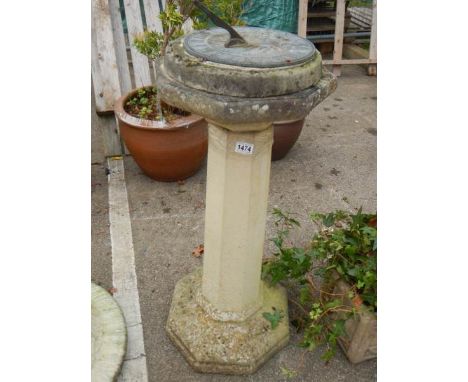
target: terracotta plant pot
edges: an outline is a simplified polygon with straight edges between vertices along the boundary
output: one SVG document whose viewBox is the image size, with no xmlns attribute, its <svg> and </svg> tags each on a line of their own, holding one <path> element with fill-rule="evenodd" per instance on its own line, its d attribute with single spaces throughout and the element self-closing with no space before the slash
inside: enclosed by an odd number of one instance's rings
<svg viewBox="0 0 468 382">
<path fill-rule="evenodd" d="M 202 165 L 207 154 L 208 142 L 207 123 L 202 117 L 192 114 L 178 118 L 161 126 L 160 122 L 137 118 L 127 113 L 124 109 L 124 105 L 129 98 L 136 94 L 137 88 L 117 101 L 115 107 L 115 113 L 119 123 L 120 133 L 127 147 L 135 161 L 145 174 L 155 180 L 168 182 L 182 180 L 194 175 Z"/>
<path fill-rule="evenodd" d="M 304 123 L 304 119 L 295 121 L 276 122 L 273 124 L 274 132 L 274 142 L 272 148 L 272 160 L 275 161 L 284 158 L 296 142 L 302 130 Z"/>
</svg>

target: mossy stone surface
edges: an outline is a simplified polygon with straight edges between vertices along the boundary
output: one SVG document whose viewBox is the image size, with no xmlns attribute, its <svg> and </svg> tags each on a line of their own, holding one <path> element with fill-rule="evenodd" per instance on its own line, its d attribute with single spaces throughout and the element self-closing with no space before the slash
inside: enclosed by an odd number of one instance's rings
<svg viewBox="0 0 468 382">
<path fill-rule="evenodd" d="M 305 90 L 318 83 L 322 76 L 322 59 L 320 53 L 316 50 L 311 58 L 296 65 L 270 68 L 256 67 L 241 67 L 216 63 L 200 59 L 189 54 L 184 48 L 182 38 L 171 43 L 163 59 L 167 75 L 188 87 L 215 94 L 249 98 L 262 98 L 285 95 Z"/>
<path fill-rule="evenodd" d="M 260 309 L 244 321 L 218 321 L 209 316 L 197 303 L 196 297 L 201 287 L 202 269 L 200 268 L 181 279 L 176 285 L 166 327 L 166 331 L 171 339 L 183 354 L 189 364 L 197 371 L 207 373 L 236 374 L 247 374 L 255 372 L 263 363 L 288 343 L 289 339 L 288 308 L 286 291 L 281 287 L 271 287 L 264 283 L 263 288 L 263 304 Z M 271 324 L 263 316 L 263 312 L 272 312 L 273 308 L 282 312 L 284 316 L 275 329 L 271 329 Z"/>
<path fill-rule="evenodd" d="M 277 121 L 291 121 L 305 118 L 309 112 L 335 91 L 337 84 L 336 77 L 324 68 L 322 68 L 322 76 L 316 84 L 304 90 L 286 95 L 262 98 L 235 97 L 228 95 L 221 95 L 207 92 L 190 87 L 171 77 L 167 72 L 165 66 L 160 63 L 158 67 L 158 75 L 156 81 L 156 86 L 160 91 L 162 100 L 169 104 L 190 112 L 205 117 L 208 121 L 213 121 L 218 125 L 237 132 L 243 126 L 250 131 L 266 129 L 264 125 L 254 128 L 254 124 L 268 124 Z"/>
</svg>

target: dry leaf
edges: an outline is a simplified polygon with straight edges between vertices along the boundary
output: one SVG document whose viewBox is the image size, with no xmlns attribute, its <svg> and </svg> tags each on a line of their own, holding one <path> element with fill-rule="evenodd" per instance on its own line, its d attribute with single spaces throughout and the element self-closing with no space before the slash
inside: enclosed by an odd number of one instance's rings
<svg viewBox="0 0 468 382">
<path fill-rule="evenodd" d="M 192 252 L 192 256 L 197 257 L 197 258 L 201 257 L 202 254 L 203 256 L 204 250 L 204 246 L 203 244 L 199 244 Z"/>
<path fill-rule="evenodd" d="M 115 295 L 113 294 L 117 292 L 117 288 L 111 287 L 113 288 L 109 288 L 108 291 L 111 295 Z"/>
<path fill-rule="evenodd" d="M 200 209 L 205 207 L 204 201 L 200 201 L 196 203 L 195 206 L 196 209 Z"/>
<path fill-rule="evenodd" d="M 363 302 L 360 296 L 358 295 L 356 295 L 352 300 L 353 306 L 357 309 L 361 306 Z"/>
</svg>

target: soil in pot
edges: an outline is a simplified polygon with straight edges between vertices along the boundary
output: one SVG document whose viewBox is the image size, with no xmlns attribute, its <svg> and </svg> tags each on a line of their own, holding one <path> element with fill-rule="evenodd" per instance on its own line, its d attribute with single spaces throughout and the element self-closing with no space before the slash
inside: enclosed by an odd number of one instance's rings
<svg viewBox="0 0 468 382">
<path fill-rule="evenodd" d="M 275 161 L 284 158 L 294 145 L 296 142 L 302 130 L 304 123 L 304 119 L 300 120 L 283 122 L 276 122 L 273 124 L 274 132 L 274 142 L 272 148 L 272 160 Z"/>
<path fill-rule="evenodd" d="M 153 121 L 159 121 L 163 120 L 167 122 L 170 122 L 180 117 L 188 116 L 190 113 L 162 102 L 159 97 L 156 87 L 144 87 L 136 90 L 134 94 L 128 97 L 124 104 L 124 108 L 127 113 L 137 118 L 145 119 Z M 162 113 L 163 118 L 160 117 Z"/>
<path fill-rule="evenodd" d="M 133 91 L 116 101 L 115 112 L 119 123 L 120 133 L 127 147 L 135 161 L 145 174 L 158 181 L 176 181 L 185 179 L 196 173 L 202 165 L 207 154 L 208 142 L 207 123 L 202 117 L 182 111 L 163 102 L 158 107 L 158 96 L 155 87 L 145 87 Z M 164 117 L 161 121 L 161 110 Z"/>
</svg>

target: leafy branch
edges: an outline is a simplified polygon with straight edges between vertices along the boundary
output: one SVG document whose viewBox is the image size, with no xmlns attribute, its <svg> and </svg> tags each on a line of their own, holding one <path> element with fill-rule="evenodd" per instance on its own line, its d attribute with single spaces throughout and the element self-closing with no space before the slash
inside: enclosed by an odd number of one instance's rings
<svg viewBox="0 0 468 382">
<path fill-rule="evenodd" d="M 377 218 L 375 214 L 364 214 L 360 208 L 354 215 L 344 211 L 337 211 L 325 214 L 315 213 L 311 215 L 312 221 L 318 226 L 318 231 L 306 246 L 298 247 L 289 242 L 288 238 L 292 229 L 300 228 L 300 224 L 287 213 L 276 209 L 272 212 L 275 218 L 276 235 L 272 240 L 276 248 L 273 258 L 264 262 L 262 276 L 272 284 L 285 281 L 292 281 L 299 286 L 299 301 L 291 300 L 299 309 L 300 315 L 295 321 L 303 323 L 304 331 L 301 345 L 310 351 L 321 345 L 327 346 L 321 358 L 328 361 L 335 355 L 338 338 L 346 343 L 345 330 L 345 321 L 358 312 L 362 305 L 373 311 L 377 311 L 377 292 L 376 288 L 377 276 Z M 351 288 L 345 293 L 336 293 L 334 286 L 339 279 L 345 281 Z M 314 278 L 322 279 L 320 287 Z"/>
<path fill-rule="evenodd" d="M 196 8 L 192 0 L 167 0 L 165 10 L 159 13 L 159 17 L 162 24 L 163 32 L 146 30 L 134 38 L 133 43 L 138 51 L 153 61 L 165 55 L 168 44 L 172 41 L 180 37 L 184 34 L 182 27 L 191 17 L 195 29 L 204 29 L 210 27 L 209 22 L 205 15 Z M 240 18 L 243 12 L 242 0 L 205 0 L 204 4 L 214 11 L 218 16 L 231 25 L 239 25 L 243 24 Z"/>
</svg>

